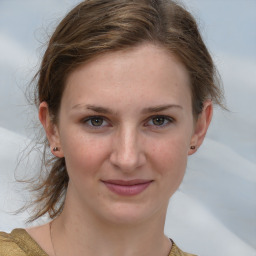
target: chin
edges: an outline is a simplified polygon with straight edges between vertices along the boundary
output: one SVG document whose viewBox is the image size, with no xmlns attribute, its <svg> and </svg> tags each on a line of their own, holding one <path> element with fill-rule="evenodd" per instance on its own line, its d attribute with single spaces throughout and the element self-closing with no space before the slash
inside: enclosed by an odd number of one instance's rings
<svg viewBox="0 0 256 256">
<path fill-rule="evenodd" d="M 156 215 L 161 212 L 160 207 L 150 207 L 147 205 L 132 203 L 117 203 L 111 207 L 104 216 L 101 216 L 106 220 L 114 224 L 125 225 L 136 225 L 145 221 L 147 221 L 152 218 Z"/>
</svg>

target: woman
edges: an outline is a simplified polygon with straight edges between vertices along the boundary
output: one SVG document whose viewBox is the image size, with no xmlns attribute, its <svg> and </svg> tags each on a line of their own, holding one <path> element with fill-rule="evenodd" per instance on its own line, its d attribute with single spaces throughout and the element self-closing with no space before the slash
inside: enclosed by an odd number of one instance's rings
<svg viewBox="0 0 256 256">
<path fill-rule="evenodd" d="M 149 256 L 190 255 L 181 251 L 174 242 L 164 235 L 164 224 L 169 199 L 178 188 L 184 175 L 188 155 L 194 154 L 203 141 L 212 117 L 213 103 L 221 104 L 221 91 L 218 85 L 212 60 L 200 36 L 196 23 L 193 18 L 184 8 L 172 1 L 133 0 L 86 0 L 76 7 L 62 20 L 51 37 L 39 71 L 35 103 L 39 110 L 39 118 L 47 135 L 46 149 L 49 148 L 54 158 L 49 160 L 46 153 L 46 166 L 50 166 L 50 170 L 44 181 L 37 185 L 38 195 L 36 212 L 31 221 L 47 214 L 52 218 L 51 222 L 42 226 L 25 230 L 17 229 L 10 234 L 0 233 L 0 255 L 47 255 L 51 256 L 80 255 L 145 255 Z"/>
</svg>

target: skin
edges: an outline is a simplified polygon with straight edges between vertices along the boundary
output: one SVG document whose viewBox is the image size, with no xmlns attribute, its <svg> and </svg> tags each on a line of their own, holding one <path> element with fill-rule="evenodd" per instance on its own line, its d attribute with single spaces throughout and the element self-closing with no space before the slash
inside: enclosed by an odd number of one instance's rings
<svg viewBox="0 0 256 256">
<path fill-rule="evenodd" d="M 127 256 L 142 255 L 167 255 L 170 249 L 170 242 L 163 232 L 166 213 L 169 199 L 178 188 L 184 176 L 188 156 L 194 153 L 203 141 L 212 116 L 212 104 L 210 100 L 204 102 L 203 110 L 196 120 L 193 116 L 189 74 L 177 58 L 162 48 L 151 44 L 144 44 L 135 48 L 106 54 L 94 59 L 75 70 L 68 77 L 60 108 L 58 124 L 53 124 L 50 119 L 47 103 L 42 101 L 39 110 L 39 118 L 45 130 L 52 149 L 57 146 L 60 151 L 51 152 L 58 157 L 65 157 L 70 180 L 64 209 L 60 216 L 53 221 L 52 232 L 53 242 L 57 255 L 123 255 Z M 110 190 L 103 181 L 114 180 L 128 180 L 141 179 L 151 181 L 148 187 L 139 194 L 127 196 L 117 194 Z M 54 254 L 49 238 L 49 230 L 48 225 L 27 230 L 50 256 Z M 189 148 L 196 145 L 194 150 Z"/>
</svg>

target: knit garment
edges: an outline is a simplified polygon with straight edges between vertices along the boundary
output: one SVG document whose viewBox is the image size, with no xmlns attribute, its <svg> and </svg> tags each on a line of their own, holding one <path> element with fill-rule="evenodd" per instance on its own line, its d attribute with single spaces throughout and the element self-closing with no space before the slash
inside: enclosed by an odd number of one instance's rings
<svg viewBox="0 0 256 256">
<path fill-rule="evenodd" d="M 0 256 L 48 256 L 26 231 L 25 229 L 15 229 L 9 234 L 4 232 L 0 232 Z M 178 248 L 174 242 L 172 242 L 172 247 L 169 256 L 197 256 L 192 254 L 186 253 L 182 251 Z"/>
</svg>

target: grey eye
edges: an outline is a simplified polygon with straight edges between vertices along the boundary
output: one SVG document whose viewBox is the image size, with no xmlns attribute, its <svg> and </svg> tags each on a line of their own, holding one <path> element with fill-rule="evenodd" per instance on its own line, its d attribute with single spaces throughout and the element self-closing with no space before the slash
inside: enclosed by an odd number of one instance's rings
<svg viewBox="0 0 256 256">
<path fill-rule="evenodd" d="M 160 126 L 166 123 L 167 119 L 164 117 L 156 117 L 152 118 L 152 123 L 157 126 Z"/>
<path fill-rule="evenodd" d="M 102 125 L 104 121 L 103 118 L 96 117 L 98 118 L 94 117 L 96 118 L 91 118 L 90 121 L 91 125 L 94 126 L 101 126 Z"/>
<path fill-rule="evenodd" d="M 172 123 L 174 122 L 173 118 L 172 118 L 168 116 L 154 116 L 150 118 L 146 125 L 148 126 L 160 128 L 167 126 Z"/>
</svg>

